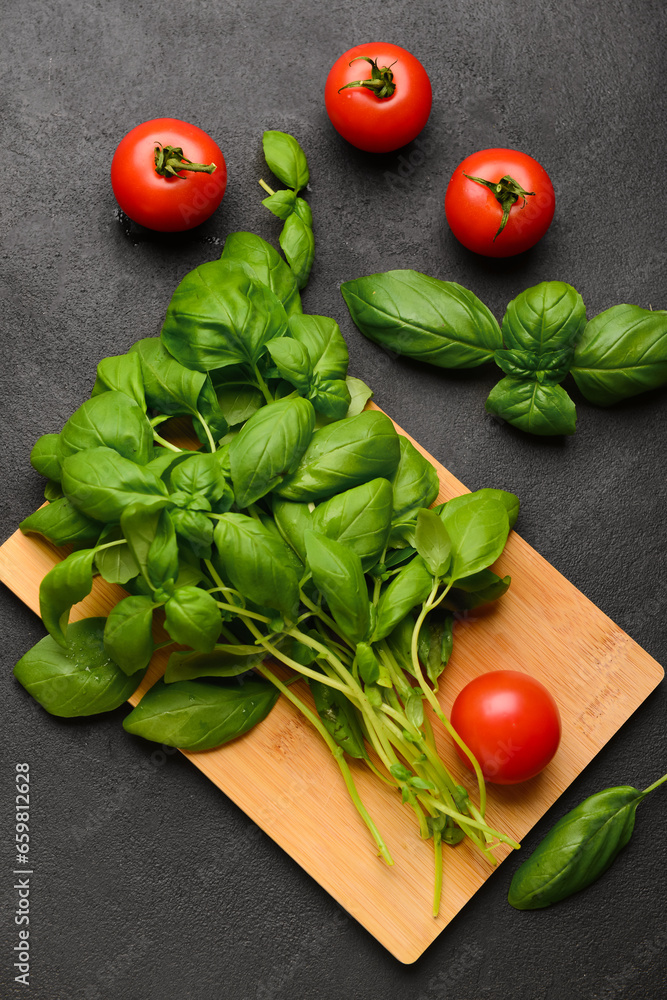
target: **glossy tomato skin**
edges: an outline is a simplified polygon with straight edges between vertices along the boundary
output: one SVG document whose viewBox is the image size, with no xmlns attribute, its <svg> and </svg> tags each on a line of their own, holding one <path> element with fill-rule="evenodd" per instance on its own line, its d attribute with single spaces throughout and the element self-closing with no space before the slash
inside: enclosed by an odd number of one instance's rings
<svg viewBox="0 0 667 1000">
<path fill-rule="evenodd" d="M 121 140 L 114 154 L 111 167 L 111 182 L 115 197 L 122 211 L 134 221 L 150 229 L 163 232 L 174 232 L 187 230 L 206 220 L 219 205 L 225 192 L 227 180 L 226 164 L 221 150 L 206 132 L 195 126 L 174 118 L 156 118 L 134 128 Z M 194 163 L 216 163 L 216 170 L 212 174 L 181 171 L 177 177 L 162 177 L 155 171 L 154 148 L 158 142 L 165 146 L 181 147 L 185 157 Z"/>
<path fill-rule="evenodd" d="M 462 161 L 452 175 L 445 195 L 445 213 L 452 232 L 463 245 L 475 252 L 490 257 L 507 257 L 523 252 L 538 242 L 547 231 L 553 218 L 555 207 L 555 194 L 549 175 L 538 162 L 527 154 L 511 149 L 493 148 L 474 153 Z M 496 182 L 506 175 L 510 175 L 525 190 L 535 194 L 527 197 L 525 206 L 521 198 L 511 207 L 508 220 L 502 232 L 494 239 L 502 220 L 503 209 L 489 189 L 469 179 L 465 174 Z"/>
<path fill-rule="evenodd" d="M 542 771 L 553 757 L 558 747 L 561 734 L 560 714 L 554 698 L 544 685 L 531 675 L 511 670 L 498 670 L 480 675 L 463 688 L 455 700 L 451 714 L 451 722 L 455 730 L 478 760 L 486 780 L 499 784 L 513 784 L 527 780 Z M 456 745 L 459 756 L 470 767 L 470 762 L 462 750 Z"/>
<path fill-rule="evenodd" d="M 382 153 L 396 150 L 414 139 L 422 130 L 429 116 L 432 103 L 432 91 L 429 77 L 419 60 L 406 50 L 390 43 L 377 43 L 356 46 L 345 53 L 334 63 L 325 83 L 325 103 L 327 112 L 335 129 L 355 147 L 369 152 Z M 379 67 L 391 66 L 395 91 L 390 97 L 382 98 L 363 88 L 355 88 L 339 91 L 346 84 L 358 80 L 371 79 L 371 65 L 363 59 L 350 63 L 354 58 L 365 56 L 376 61 Z"/>
</svg>

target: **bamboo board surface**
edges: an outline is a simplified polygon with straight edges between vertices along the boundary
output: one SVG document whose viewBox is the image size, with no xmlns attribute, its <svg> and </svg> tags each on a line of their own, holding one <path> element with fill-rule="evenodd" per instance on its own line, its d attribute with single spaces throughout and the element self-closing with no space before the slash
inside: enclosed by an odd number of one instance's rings
<svg viewBox="0 0 667 1000">
<path fill-rule="evenodd" d="M 444 891 L 439 917 L 432 918 L 433 851 L 431 842 L 420 841 L 413 812 L 401 806 L 398 796 L 354 760 L 351 766 L 361 797 L 383 835 L 395 862 L 390 869 L 376 855 L 374 844 L 349 799 L 338 768 L 320 738 L 283 697 L 269 716 L 247 735 L 218 750 L 184 754 L 218 786 L 401 962 L 414 962 L 494 870 L 469 842 L 444 851 Z M 508 593 L 495 604 L 477 610 L 456 622 L 454 650 L 441 682 L 440 701 L 447 714 L 457 692 L 472 678 L 490 669 L 520 669 L 542 680 L 553 693 L 561 711 L 564 735 L 556 757 L 541 775 L 519 786 L 490 786 L 487 816 L 490 825 L 520 840 L 661 681 L 663 668 L 513 531 L 494 570 L 513 579 Z M 45 540 L 16 531 L 0 549 L 0 579 L 26 604 L 39 614 L 39 583 L 63 553 Z M 106 614 L 124 591 L 97 578 L 91 595 L 73 609 L 71 619 Z M 441 486 L 438 503 L 468 490 L 413 441 L 438 470 Z M 452 772 L 471 789 L 473 784 L 444 735 L 438 746 Z M 139 690 L 130 700 L 133 705 L 164 670 L 167 653 L 157 653 Z M 494 851 L 500 862 L 511 850 L 504 846 Z"/>
</svg>

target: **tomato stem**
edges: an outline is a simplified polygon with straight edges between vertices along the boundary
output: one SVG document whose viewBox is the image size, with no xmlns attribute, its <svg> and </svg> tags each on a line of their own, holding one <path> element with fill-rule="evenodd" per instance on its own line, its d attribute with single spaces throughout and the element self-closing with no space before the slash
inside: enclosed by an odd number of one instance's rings
<svg viewBox="0 0 667 1000">
<path fill-rule="evenodd" d="M 205 164 L 195 163 L 184 156 L 182 147 L 164 146 L 156 140 L 154 153 L 155 169 L 160 176 L 168 178 L 180 176 L 180 172 L 184 170 L 212 174 L 217 168 L 215 163 Z"/>
<path fill-rule="evenodd" d="M 389 66 L 379 67 L 377 61 L 367 56 L 356 56 L 348 65 L 360 59 L 367 61 L 371 66 L 371 77 L 366 80 L 360 80 L 349 83 L 338 89 L 339 94 L 343 89 L 354 88 L 362 88 L 374 93 L 379 99 L 386 99 L 392 96 L 397 86 L 393 81 L 393 75 L 391 68 L 397 60 Z"/>
<path fill-rule="evenodd" d="M 525 207 L 527 196 L 535 196 L 535 192 L 525 191 L 520 184 L 508 174 L 495 183 L 486 179 L 469 175 L 464 172 L 464 176 L 473 181 L 488 188 L 502 207 L 503 211 L 501 223 L 493 238 L 494 242 L 503 230 L 509 218 L 510 211 L 513 205 L 522 197 L 524 202 L 521 208 Z"/>
</svg>

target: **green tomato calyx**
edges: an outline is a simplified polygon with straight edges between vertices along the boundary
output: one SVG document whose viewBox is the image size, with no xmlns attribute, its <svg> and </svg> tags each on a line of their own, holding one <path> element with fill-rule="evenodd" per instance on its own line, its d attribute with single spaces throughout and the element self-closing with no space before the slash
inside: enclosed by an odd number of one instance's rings
<svg viewBox="0 0 667 1000">
<path fill-rule="evenodd" d="M 215 163 L 205 164 L 195 163 L 185 157 L 181 147 L 165 146 L 156 141 L 154 153 L 155 171 L 161 176 L 166 178 L 179 177 L 181 171 L 185 170 L 212 174 L 217 168 Z"/>
<path fill-rule="evenodd" d="M 367 61 L 371 66 L 371 77 L 366 80 L 360 80 L 349 83 L 338 89 L 339 94 L 343 89 L 356 88 L 364 88 L 375 94 L 375 96 L 381 99 L 385 99 L 391 97 L 396 89 L 396 85 L 393 81 L 393 74 L 391 68 L 395 63 L 390 64 L 390 66 L 379 67 L 377 61 L 367 56 L 359 56 L 350 61 L 349 65 L 360 59 Z"/>
<path fill-rule="evenodd" d="M 521 208 L 525 207 L 527 196 L 535 196 L 535 192 L 525 191 L 520 184 L 509 175 L 505 175 L 498 182 L 493 182 L 486 179 L 469 175 L 464 172 L 464 176 L 473 181 L 488 188 L 502 207 L 503 213 L 500 226 L 493 238 L 494 242 L 503 230 L 509 218 L 511 208 L 519 199 L 523 197 L 523 204 Z"/>
</svg>

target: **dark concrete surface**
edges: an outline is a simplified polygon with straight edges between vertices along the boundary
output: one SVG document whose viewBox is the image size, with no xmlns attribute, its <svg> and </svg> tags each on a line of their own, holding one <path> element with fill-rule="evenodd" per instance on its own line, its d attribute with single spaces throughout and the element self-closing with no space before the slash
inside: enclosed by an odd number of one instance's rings
<svg viewBox="0 0 667 1000">
<path fill-rule="evenodd" d="M 658 2 L 414 0 L 410 2 L 225 2 L 28 0 L 3 7 L 1 238 L 2 363 L 0 369 L 3 456 L 0 493 L 3 540 L 40 501 L 42 482 L 27 463 L 31 445 L 41 433 L 57 430 L 92 389 L 96 361 L 158 331 L 172 290 L 187 270 L 219 254 L 226 233 L 245 228 L 275 241 L 279 224 L 260 206 L 261 131 L 271 127 L 294 132 L 309 156 L 317 251 L 304 309 L 338 318 L 350 346 L 351 370 L 375 388 L 375 400 L 469 487 L 506 487 L 522 497 L 519 533 L 658 660 L 666 663 L 665 392 L 655 392 L 606 411 L 591 406 L 568 384 L 580 414 L 577 435 L 567 440 L 531 439 L 484 414 L 484 398 L 499 375 L 492 365 L 460 376 L 393 358 L 360 337 L 337 290 L 343 279 L 394 267 L 412 267 L 471 287 L 499 317 L 516 292 L 545 278 L 570 281 L 581 291 L 591 316 L 618 302 L 666 307 L 664 6 Z M 164 757 L 120 728 L 125 709 L 90 720 L 61 721 L 36 709 L 10 674 L 15 661 L 44 633 L 40 621 L 3 588 L 0 598 L 2 625 L 0 823 L 0 997 L 42 1000 L 265 1000 L 269 998 L 462 1000 L 655 999 L 667 995 L 665 790 L 642 805 L 633 841 L 602 880 L 579 897 L 545 912 L 518 913 L 505 902 L 516 858 L 509 859 L 414 966 L 402 967 L 179 753 Z M 182 237 L 151 235 L 121 222 L 108 179 L 114 146 L 133 125 L 162 114 L 190 120 L 212 133 L 227 156 L 230 186 L 214 218 Z M 449 233 L 441 206 L 450 173 L 466 154 L 488 146 L 514 146 L 535 155 L 552 176 L 557 196 L 556 219 L 544 240 L 526 255 L 495 263 L 465 251 Z M 350 45 L 375 39 L 397 41 L 422 59 L 434 86 L 433 112 L 420 141 L 402 151 L 377 158 L 352 149 L 330 128 L 321 95 L 328 67 Z M 663 683 L 524 840 L 528 852 L 563 812 L 597 789 L 623 782 L 645 787 L 667 770 Z M 13 984 L 13 764 L 26 760 L 32 771 L 31 986 Z"/>
</svg>

